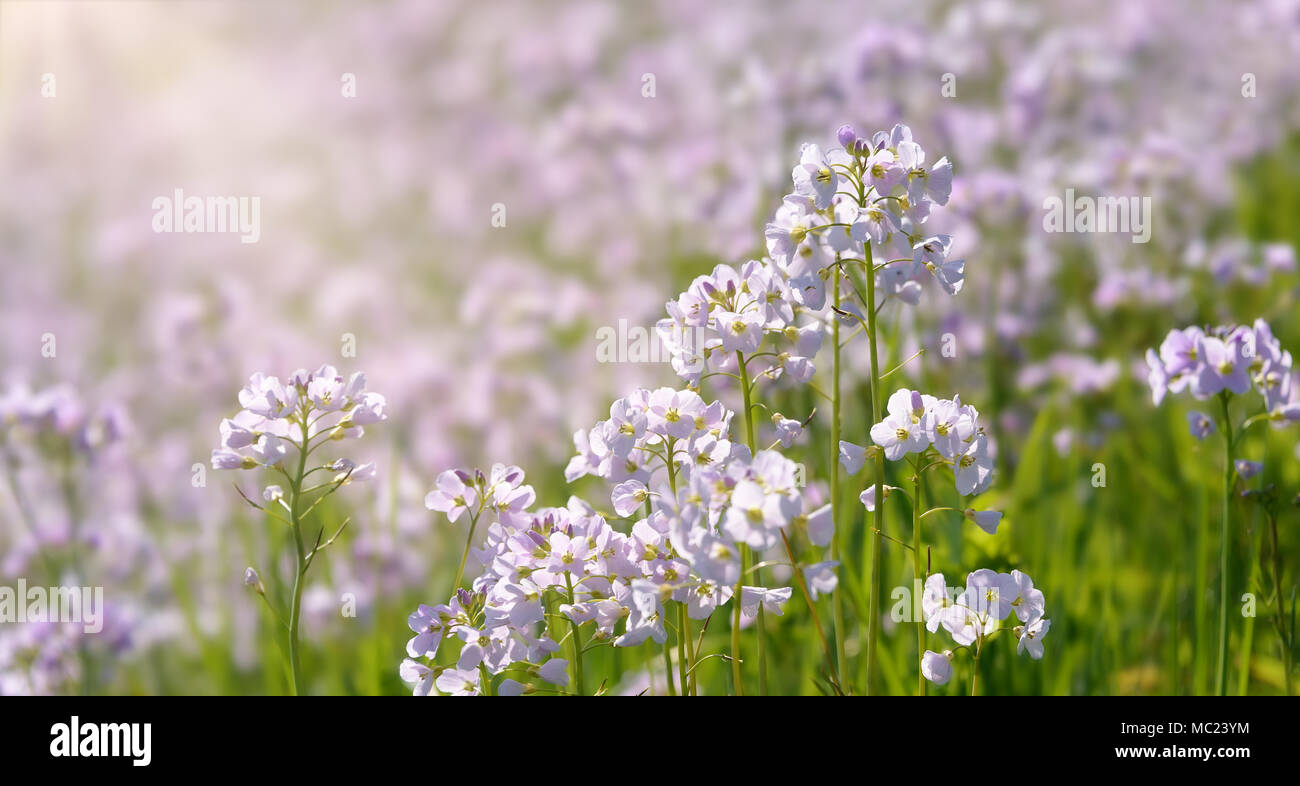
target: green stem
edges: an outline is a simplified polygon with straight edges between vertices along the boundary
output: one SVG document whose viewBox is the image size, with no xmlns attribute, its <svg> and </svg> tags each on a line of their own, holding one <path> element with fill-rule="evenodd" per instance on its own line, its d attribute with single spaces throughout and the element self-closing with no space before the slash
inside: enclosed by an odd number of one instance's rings
<svg viewBox="0 0 1300 786">
<path fill-rule="evenodd" d="M 830 492 L 834 533 L 830 548 L 830 560 L 840 561 L 841 516 L 839 444 L 841 440 L 841 422 L 840 399 L 842 369 L 841 365 L 840 319 L 832 319 L 832 415 L 830 457 Z M 844 668 L 846 659 L 842 592 L 834 592 L 832 598 L 833 630 L 837 671 Z M 837 310 L 841 305 L 840 272 L 838 264 L 833 270 L 833 286 L 832 290 L 833 304 Z"/>
<path fill-rule="evenodd" d="M 682 617 L 682 628 L 684 632 L 688 667 L 686 672 L 689 678 L 689 695 L 698 696 L 697 678 L 695 673 L 696 659 L 695 643 L 692 637 L 690 619 L 685 606 L 683 604 Z"/>
<path fill-rule="evenodd" d="M 674 686 L 672 670 L 671 647 L 670 641 L 666 636 L 663 645 L 663 657 L 665 669 L 665 677 L 667 684 L 667 692 L 669 696 L 676 696 L 677 694 Z"/>
<path fill-rule="evenodd" d="M 745 572 L 748 559 L 748 549 L 743 543 L 740 547 L 741 559 L 741 571 L 734 590 L 733 605 L 734 604 L 731 635 L 732 665 L 735 695 L 743 696 L 740 649 L 741 612 Z M 753 455 L 755 442 L 749 377 L 744 354 L 738 350 L 736 354 L 742 394 L 746 435 L 746 443 Z M 764 645 L 761 629 L 758 643 L 760 654 L 760 666 L 764 664 Z M 762 619 L 761 603 L 758 618 Z M 765 677 L 761 677 L 760 681 L 765 683 Z"/>
<path fill-rule="evenodd" d="M 585 695 L 583 664 L 583 650 L 579 623 L 571 619 L 572 633 L 574 683 L 576 695 Z M 565 572 L 565 578 L 568 595 L 568 603 L 572 606 L 575 601 L 571 574 Z"/>
<path fill-rule="evenodd" d="M 1228 619 L 1229 529 L 1230 507 L 1234 469 L 1233 464 L 1233 440 L 1227 393 L 1220 393 L 1220 400 L 1222 405 L 1225 452 L 1224 483 L 1220 552 L 1220 602 L 1218 652 L 1218 663 L 1216 675 L 1216 694 L 1220 696 L 1226 695 L 1226 683 L 1228 652 Z"/>
<path fill-rule="evenodd" d="M 303 686 L 300 661 L 299 635 L 301 616 L 301 601 L 304 587 L 307 564 L 305 544 L 302 535 L 302 525 L 299 508 L 308 450 L 309 435 L 305 412 L 301 417 L 301 431 L 302 439 L 297 473 L 292 485 L 293 497 L 291 508 L 291 522 L 297 554 L 296 570 L 289 625 L 289 648 L 293 695 L 300 695 Z"/>
<path fill-rule="evenodd" d="M 919 591 L 923 585 L 925 578 L 922 562 L 921 531 L 922 481 L 919 469 L 914 477 L 915 493 L 912 503 L 913 521 L 913 530 L 914 592 Z M 918 615 L 916 623 L 918 654 L 918 671 L 917 696 L 924 696 L 926 692 L 926 681 L 921 670 L 921 663 L 924 657 L 926 632 L 924 620 Z M 917 606 L 915 599 L 913 599 L 913 611 Z"/>
<path fill-rule="evenodd" d="M 976 647 L 974 655 L 971 685 L 971 691 L 970 695 L 973 697 L 978 695 L 977 691 L 978 673 L 979 664 L 982 647 L 982 639 L 977 641 Z"/>
<path fill-rule="evenodd" d="M 874 534 L 870 539 L 871 547 L 870 590 L 867 627 L 866 662 L 866 680 L 865 691 L 868 696 L 874 690 L 878 664 L 876 658 L 877 643 L 880 624 L 880 581 L 884 523 L 883 516 L 884 461 L 883 454 L 878 454 L 875 461 L 874 481 L 878 499 L 874 514 Z M 875 277 L 872 271 L 872 253 L 869 243 L 863 243 L 866 272 L 868 337 L 870 353 L 870 399 L 869 424 L 878 422 L 880 410 L 879 369 L 876 321 Z"/>
<path fill-rule="evenodd" d="M 451 590 L 451 594 L 456 593 L 463 578 L 464 569 L 467 563 L 468 554 L 470 550 L 477 524 L 478 515 L 476 514 L 471 516 L 471 525 Z"/>
<path fill-rule="evenodd" d="M 688 661 L 687 644 L 689 637 L 689 632 L 687 628 L 687 620 L 686 605 L 678 602 L 677 627 L 678 661 L 679 681 L 682 696 L 690 696 L 688 680 Z"/>
</svg>

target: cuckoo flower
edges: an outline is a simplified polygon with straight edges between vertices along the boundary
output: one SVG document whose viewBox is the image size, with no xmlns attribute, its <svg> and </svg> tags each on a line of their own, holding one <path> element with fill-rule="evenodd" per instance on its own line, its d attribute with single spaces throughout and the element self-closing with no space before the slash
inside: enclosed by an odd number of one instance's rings
<svg viewBox="0 0 1300 786">
<path fill-rule="evenodd" d="M 352 481 L 371 479 L 375 471 L 374 464 L 358 464 L 344 457 L 308 467 L 317 450 L 342 440 L 361 437 L 365 426 L 385 420 L 385 398 L 365 391 L 365 376 L 359 372 L 345 379 L 333 366 L 323 365 L 313 371 L 297 370 L 284 383 L 277 377 L 254 373 L 237 397 L 243 409 L 219 425 L 221 446 L 212 452 L 211 465 L 218 470 L 270 469 L 289 482 L 287 488 L 269 485 L 263 493 L 266 507 L 243 495 L 248 504 L 291 527 L 296 549 L 296 577 L 288 617 L 288 632 L 292 687 L 297 694 L 304 688 L 300 666 L 299 639 L 302 594 L 307 571 L 320 552 L 335 541 L 348 521 L 330 538 L 322 543 L 323 529 L 309 546 L 304 519 L 324 500 Z M 309 486 L 309 476 L 318 471 L 328 472 L 331 479 Z M 270 604 L 264 593 L 258 593 Z"/>
</svg>

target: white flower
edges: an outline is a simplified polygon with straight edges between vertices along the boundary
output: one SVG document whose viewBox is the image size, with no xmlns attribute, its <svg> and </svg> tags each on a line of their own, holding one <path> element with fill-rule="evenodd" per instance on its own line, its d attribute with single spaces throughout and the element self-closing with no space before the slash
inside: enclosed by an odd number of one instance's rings
<svg viewBox="0 0 1300 786">
<path fill-rule="evenodd" d="M 1018 618 L 1023 622 L 1042 616 L 1045 611 L 1045 603 L 1043 593 L 1034 587 L 1032 580 L 1029 576 L 1018 570 L 1014 570 L 1009 574 L 1003 574 L 1004 578 L 1002 588 Z"/>
<path fill-rule="evenodd" d="M 860 495 L 859 499 L 865 507 L 868 512 L 874 512 L 876 505 L 876 486 L 872 485 L 863 491 Z M 885 484 L 882 499 L 887 499 L 890 494 L 895 491 L 900 489 Z"/>
<path fill-rule="evenodd" d="M 731 505 L 727 511 L 724 526 L 726 532 L 736 543 L 743 543 L 755 549 L 766 549 L 775 545 L 780 529 L 788 523 L 782 505 L 783 495 L 765 493 L 757 481 L 743 480 L 736 484 L 731 497 Z"/>
<path fill-rule="evenodd" d="M 988 569 L 979 569 L 968 574 L 965 596 L 969 607 L 982 617 L 987 615 L 997 620 L 1007 619 L 1012 609 L 1011 602 L 1014 595 L 1004 592 L 1004 578 L 1010 580 L 1009 574 L 1000 574 Z"/>
<path fill-rule="evenodd" d="M 841 440 L 839 444 L 839 460 L 845 472 L 850 475 L 856 474 L 865 464 L 866 448 L 850 442 Z"/>
<path fill-rule="evenodd" d="M 924 677 L 935 685 L 944 685 L 949 681 L 952 675 L 952 667 L 951 663 L 952 653 L 949 649 L 942 653 L 926 650 L 921 660 L 921 670 Z"/>
<path fill-rule="evenodd" d="M 399 670 L 399 674 L 402 680 L 412 686 L 414 696 L 428 696 L 434 683 L 433 671 L 428 666 L 411 659 L 404 659 Z M 443 686 L 439 685 L 440 691 Z"/>
<path fill-rule="evenodd" d="M 1044 653 L 1042 641 L 1042 637 L 1046 635 L 1050 627 L 1050 620 L 1040 617 L 1014 629 L 1019 638 L 1017 649 L 1018 654 L 1028 651 L 1031 657 L 1036 660 L 1042 658 Z"/>
<path fill-rule="evenodd" d="M 943 574 L 937 573 L 929 576 L 925 582 L 922 600 L 922 610 L 926 623 L 927 629 L 932 633 L 936 632 L 949 608 L 954 605 L 953 599 L 949 593 Z"/>
<path fill-rule="evenodd" d="M 474 696 L 479 694 L 479 674 L 477 670 L 448 668 L 442 671 L 435 681 L 435 685 L 440 692 L 453 696 Z M 406 663 L 414 663 L 411 661 L 404 661 L 404 668 Z"/>
<path fill-rule="evenodd" d="M 830 206 L 838 184 L 837 174 L 816 144 L 805 144 L 802 149 L 800 163 L 791 171 L 796 194 L 812 198 L 815 208 L 823 210 Z"/>
<path fill-rule="evenodd" d="M 562 687 L 568 685 L 569 681 L 567 670 L 568 660 L 560 658 L 551 658 L 544 663 L 541 667 L 537 669 L 537 676 L 548 682 Z"/>
<path fill-rule="evenodd" d="M 991 535 L 995 534 L 1003 514 L 997 511 L 978 511 L 972 508 L 967 508 L 964 512 L 964 516 L 969 519 L 986 532 Z"/>
<path fill-rule="evenodd" d="M 771 589 L 759 587 L 743 586 L 741 598 L 742 616 L 752 618 L 757 616 L 760 603 L 765 612 L 779 616 L 783 615 L 782 607 L 790 598 L 792 594 L 792 587 L 786 587 Z"/>
<path fill-rule="evenodd" d="M 832 506 L 827 503 L 811 513 L 803 516 L 810 541 L 819 546 L 826 547 L 830 545 L 834 532 L 834 522 Z"/>
<path fill-rule="evenodd" d="M 942 615 L 942 623 L 952 636 L 955 642 L 963 646 L 973 645 L 979 639 L 990 635 L 998 629 L 997 620 L 990 614 L 976 612 L 977 602 L 968 592 L 963 592 L 956 599 L 954 605 Z"/>
<path fill-rule="evenodd" d="M 838 578 L 834 569 L 839 565 L 839 561 L 826 561 L 810 565 L 804 568 L 804 574 L 811 598 L 815 601 L 822 594 L 830 594 L 837 588 Z"/>
<path fill-rule="evenodd" d="M 954 477 L 958 493 L 964 495 L 980 494 L 989 487 L 992 481 L 993 461 L 987 449 L 987 438 L 981 433 L 976 435 L 965 452 L 954 463 Z"/>
<path fill-rule="evenodd" d="M 951 400 L 943 400 L 935 399 L 928 410 L 927 429 L 928 436 L 938 452 L 945 458 L 950 460 L 954 459 L 965 451 L 968 442 L 976 433 L 975 408 L 963 406 L 958 396 Z"/>
<path fill-rule="evenodd" d="M 887 405 L 888 417 L 870 428 L 870 435 L 874 443 L 884 450 L 885 458 L 891 461 L 901 459 L 906 453 L 923 453 L 930 445 L 928 430 L 928 416 L 920 393 L 901 388 L 891 396 Z"/>
<path fill-rule="evenodd" d="M 649 495 L 644 483 L 634 479 L 617 484 L 612 491 L 611 499 L 615 512 L 622 517 L 627 517 L 644 504 Z"/>
</svg>

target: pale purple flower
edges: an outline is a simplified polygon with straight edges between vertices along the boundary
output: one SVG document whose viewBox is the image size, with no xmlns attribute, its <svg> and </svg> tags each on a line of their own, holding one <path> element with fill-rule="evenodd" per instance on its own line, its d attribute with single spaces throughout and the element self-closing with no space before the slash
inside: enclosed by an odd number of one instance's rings
<svg viewBox="0 0 1300 786">
<path fill-rule="evenodd" d="M 232 450 L 224 449 L 213 449 L 211 457 L 212 468 L 217 470 L 240 469 L 249 469 L 257 466 L 257 461 L 250 457 L 246 457 Z"/>
<path fill-rule="evenodd" d="M 876 487 L 874 484 L 861 492 L 859 497 L 860 501 L 864 506 L 868 512 L 874 512 L 876 504 Z M 884 485 L 883 499 L 887 499 L 892 492 L 900 489 L 889 485 Z"/>
<path fill-rule="evenodd" d="M 806 144 L 802 147 L 800 162 L 792 171 L 792 177 L 795 188 L 795 193 L 812 199 L 817 209 L 824 209 L 830 206 L 838 185 L 838 176 L 818 146 L 814 144 Z"/>
<path fill-rule="evenodd" d="M 955 295 L 963 288 L 964 280 L 964 260 L 949 260 L 947 256 L 951 243 L 951 237 L 946 235 L 937 235 L 922 240 L 913 247 L 913 276 L 923 269 L 929 271 L 949 295 Z"/>
<path fill-rule="evenodd" d="M 552 684 L 563 687 L 568 685 L 569 679 L 567 671 L 568 660 L 560 658 L 551 658 L 539 667 L 536 672 L 538 677 Z"/>
<path fill-rule="evenodd" d="M 406 651 L 412 657 L 434 657 L 446 632 L 456 623 L 457 619 L 464 619 L 457 604 L 430 606 L 422 604 L 408 618 L 408 626 L 416 635 L 408 641 Z"/>
<path fill-rule="evenodd" d="M 777 543 L 779 530 L 788 522 L 780 494 L 767 494 L 758 483 L 748 480 L 743 480 L 736 484 L 731 497 L 731 504 L 726 514 L 724 528 L 727 534 L 737 543 L 744 543 L 755 549 L 768 549 Z"/>
<path fill-rule="evenodd" d="M 470 670 L 458 668 L 449 668 L 443 670 L 435 682 L 437 689 L 444 694 L 452 696 L 474 696 L 479 695 L 479 672 L 475 670 Z"/>
<path fill-rule="evenodd" d="M 906 414 L 891 414 L 882 421 L 872 426 L 870 433 L 873 442 L 883 450 L 885 458 L 892 461 L 900 459 L 908 453 L 920 453 L 930 446 L 926 431 L 926 425 L 922 419 L 915 419 Z"/>
<path fill-rule="evenodd" d="M 742 313 L 735 313 L 717 308 L 714 313 L 715 327 L 721 339 L 722 349 L 727 352 L 742 352 L 749 354 L 756 352 L 762 341 L 764 320 L 761 315 L 752 310 Z"/>
<path fill-rule="evenodd" d="M 972 508 L 967 508 L 964 512 L 964 516 L 973 522 L 990 535 L 994 535 L 1003 515 L 1001 512 L 985 510 L 986 511 L 978 511 Z"/>
<path fill-rule="evenodd" d="M 413 696 L 428 696 L 432 689 L 435 679 L 433 670 L 429 667 L 412 659 L 404 659 L 399 670 L 400 678 L 412 687 Z"/>
<path fill-rule="evenodd" d="M 954 459 L 966 450 L 968 441 L 973 437 L 976 431 L 976 416 L 973 408 L 962 405 L 958 396 L 951 400 L 935 400 L 929 408 L 926 420 L 927 436 L 941 456 L 947 459 Z"/>
<path fill-rule="evenodd" d="M 285 440 L 271 434 L 263 434 L 250 446 L 249 450 L 258 463 L 268 467 L 272 467 L 282 462 L 288 454 L 288 446 Z"/>
<path fill-rule="evenodd" d="M 888 194 L 894 186 L 901 182 L 906 175 L 905 170 L 898 162 L 893 152 L 887 148 L 880 148 L 871 153 L 866 160 L 866 176 L 869 184 L 882 194 Z"/>
<path fill-rule="evenodd" d="M 866 454 L 866 448 L 853 443 L 841 440 L 839 444 L 839 461 L 845 472 L 850 475 L 857 474 L 865 464 Z"/>
<path fill-rule="evenodd" d="M 615 511 L 619 516 L 626 517 L 630 515 L 643 505 L 648 498 L 649 494 L 644 483 L 634 479 L 617 484 L 612 491 L 611 500 Z"/>
<path fill-rule="evenodd" d="M 349 412 L 347 420 L 358 426 L 365 426 L 387 420 L 385 397 L 377 393 L 367 392 L 354 402 L 355 406 Z"/>
<path fill-rule="evenodd" d="M 967 450 L 957 460 L 954 465 L 954 476 L 958 493 L 964 496 L 982 493 L 992 483 L 993 460 L 989 454 L 986 436 L 982 433 L 975 436 Z"/>
<path fill-rule="evenodd" d="M 446 514 L 450 521 L 455 522 L 459 517 L 477 504 L 478 498 L 477 492 L 471 484 L 473 479 L 468 473 L 461 470 L 447 470 L 439 474 L 436 482 L 437 488 L 427 494 L 424 501 L 426 508 Z"/>
<path fill-rule="evenodd" d="M 234 418 L 222 420 L 219 428 L 222 447 L 235 450 L 247 447 L 252 444 L 258 437 L 263 424 L 268 422 L 265 418 L 245 410 L 236 414 Z"/>
<path fill-rule="evenodd" d="M 941 572 L 930 575 L 925 581 L 922 598 L 922 611 L 928 631 L 935 633 L 949 611 L 954 605 L 954 600 L 947 587 L 945 578 Z"/>
<path fill-rule="evenodd" d="M 1171 330 L 1160 346 L 1159 357 L 1168 376 L 1175 377 L 1190 372 L 1202 362 L 1199 345 L 1205 336 L 1202 330 L 1194 325 L 1180 330 Z"/>
<path fill-rule="evenodd" d="M 831 504 L 827 504 L 803 516 L 810 541 L 819 546 L 825 547 L 830 545 L 834 532 L 834 520 Z"/>
<path fill-rule="evenodd" d="M 1018 618 L 1023 622 L 1039 617 L 1045 612 L 1045 603 L 1043 593 L 1034 587 L 1032 580 L 1028 575 L 1018 570 L 1014 570 L 1009 574 L 1000 574 L 1000 589 L 1004 598 L 1008 599 L 1011 606 Z"/>
<path fill-rule="evenodd" d="M 955 642 L 963 646 L 970 646 L 975 644 L 977 640 L 988 637 L 999 629 L 998 618 L 989 613 L 987 602 L 982 609 L 980 599 L 985 590 L 981 588 L 976 588 L 976 595 L 972 595 L 969 590 L 958 595 L 953 605 L 940 615 L 943 627 L 949 632 Z"/>
<path fill-rule="evenodd" d="M 783 447 L 789 448 L 793 443 L 803 432 L 803 426 L 800 421 L 787 418 L 779 413 L 774 413 L 772 417 L 772 421 L 776 428 L 777 432 L 777 437 Z"/>
<path fill-rule="evenodd" d="M 743 586 L 741 600 L 742 616 L 752 618 L 757 616 L 760 605 L 767 614 L 782 616 L 784 604 L 789 601 L 792 594 L 792 587 L 786 587 L 771 589 L 759 587 Z"/>
<path fill-rule="evenodd" d="M 1198 340 L 1196 351 L 1202 361 L 1191 375 L 1190 390 L 1197 398 L 1207 398 L 1225 390 L 1238 394 L 1243 394 L 1250 390 L 1249 361 L 1242 353 L 1243 339 L 1239 332 L 1235 331 L 1226 341 L 1214 336 L 1206 336 Z"/>
<path fill-rule="evenodd" d="M 839 561 L 825 561 L 809 565 L 804 568 L 804 575 L 812 600 L 816 601 L 820 594 L 830 594 L 837 588 L 838 579 L 835 569 L 839 566 Z"/>
<path fill-rule="evenodd" d="M 1152 391 L 1152 401 L 1155 406 L 1159 406 L 1168 392 L 1170 379 L 1164 363 L 1154 350 L 1146 349 L 1145 358 L 1148 368 L 1148 383 Z"/>
<path fill-rule="evenodd" d="M 945 651 L 941 653 L 926 650 L 922 658 L 921 669 L 923 676 L 931 683 L 941 686 L 947 683 L 952 675 L 952 667 L 951 663 L 952 655 L 951 651 Z"/>
<path fill-rule="evenodd" d="M 1251 461 L 1244 459 L 1238 459 L 1234 462 L 1234 466 L 1239 477 L 1244 480 L 1250 479 L 1262 471 L 1264 466 L 1262 462 Z"/>
<path fill-rule="evenodd" d="M 1005 596 L 1003 589 L 1003 575 L 988 569 L 982 569 L 971 572 L 968 576 L 965 595 L 967 599 L 966 604 L 979 615 L 989 615 L 998 620 L 1006 619 L 1012 610 L 1011 602 L 1014 598 Z"/>
<path fill-rule="evenodd" d="M 502 697 L 517 697 L 532 692 L 532 687 L 511 679 L 507 678 L 502 680 L 496 691 L 496 695 Z"/>
<path fill-rule="evenodd" d="M 1039 617 L 1016 628 L 1015 632 L 1019 639 L 1016 653 L 1021 654 L 1028 650 L 1031 657 L 1036 660 L 1042 658 L 1044 653 L 1042 639 L 1050 629 L 1050 621 L 1045 618 Z"/>
<path fill-rule="evenodd" d="M 1203 440 L 1215 431 L 1216 426 L 1213 420 L 1208 416 L 1201 412 L 1193 411 L 1187 413 L 1187 418 L 1191 435 L 1199 440 Z"/>
</svg>

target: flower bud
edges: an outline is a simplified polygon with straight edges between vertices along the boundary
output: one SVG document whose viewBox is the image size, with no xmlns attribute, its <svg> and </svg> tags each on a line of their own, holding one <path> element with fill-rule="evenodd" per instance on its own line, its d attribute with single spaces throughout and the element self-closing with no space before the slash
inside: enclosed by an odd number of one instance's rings
<svg viewBox="0 0 1300 786">
<path fill-rule="evenodd" d="M 851 125 L 845 124 L 840 126 L 836 133 L 836 137 L 839 144 L 852 153 L 858 137 L 856 132 Z"/>
</svg>

